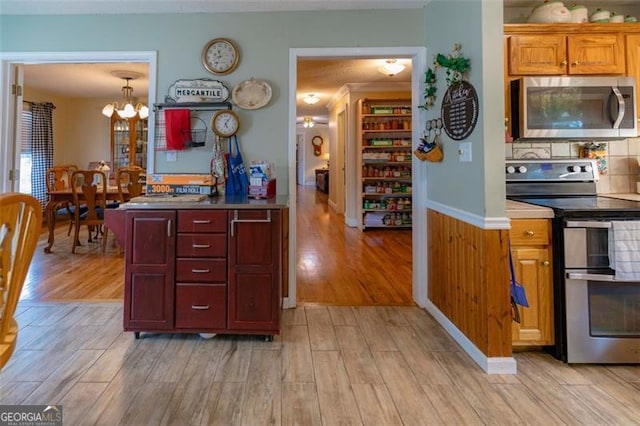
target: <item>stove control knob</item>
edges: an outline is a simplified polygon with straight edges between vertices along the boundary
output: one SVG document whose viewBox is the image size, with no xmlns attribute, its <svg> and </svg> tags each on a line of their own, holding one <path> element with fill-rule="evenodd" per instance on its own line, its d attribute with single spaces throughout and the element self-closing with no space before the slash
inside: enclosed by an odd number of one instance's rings
<svg viewBox="0 0 640 426">
<path fill-rule="evenodd" d="M 527 168 L 524 166 L 519 166 L 517 170 L 519 174 L 520 173 L 525 173 L 527 172 Z"/>
<path fill-rule="evenodd" d="M 586 165 L 582 167 L 584 168 L 582 168 L 584 172 L 591 172 L 593 170 L 591 165 L 589 164 Z"/>
<path fill-rule="evenodd" d="M 568 169 L 569 172 L 577 173 L 581 171 L 581 167 L 579 165 L 575 165 L 573 166 L 569 166 Z"/>
<path fill-rule="evenodd" d="M 514 166 L 507 166 L 506 171 L 507 174 L 511 174 L 515 173 L 516 170 Z"/>
</svg>

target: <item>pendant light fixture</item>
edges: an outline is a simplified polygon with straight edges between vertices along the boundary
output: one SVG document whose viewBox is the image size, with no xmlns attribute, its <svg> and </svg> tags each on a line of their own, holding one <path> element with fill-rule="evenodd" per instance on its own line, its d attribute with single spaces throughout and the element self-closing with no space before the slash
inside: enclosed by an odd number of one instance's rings
<svg viewBox="0 0 640 426">
<path fill-rule="evenodd" d="M 320 99 L 316 94 L 312 93 L 306 95 L 303 99 L 304 102 L 310 105 L 313 105 L 317 103 Z"/>
<path fill-rule="evenodd" d="M 310 128 L 314 127 L 314 123 L 315 125 L 313 118 L 309 116 L 305 116 L 303 119 L 303 127 L 306 128 Z"/>
<path fill-rule="evenodd" d="M 105 105 L 102 111 L 103 115 L 110 117 L 116 112 L 120 118 L 133 118 L 137 113 L 141 119 L 147 118 L 149 114 L 149 110 L 147 106 L 141 103 L 137 103 L 135 106 L 132 102 L 132 95 L 133 89 L 129 84 L 130 81 L 140 77 L 140 73 L 128 71 L 112 71 L 111 74 L 126 81 L 126 85 L 122 87 L 123 97 L 122 105 L 115 102 Z"/>
<path fill-rule="evenodd" d="M 388 59 L 380 66 L 376 69 L 381 73 L 391 77 L 402 72 L 406 67 L 402 64 L 398 63 L 396 59 Z"/>
</svg>

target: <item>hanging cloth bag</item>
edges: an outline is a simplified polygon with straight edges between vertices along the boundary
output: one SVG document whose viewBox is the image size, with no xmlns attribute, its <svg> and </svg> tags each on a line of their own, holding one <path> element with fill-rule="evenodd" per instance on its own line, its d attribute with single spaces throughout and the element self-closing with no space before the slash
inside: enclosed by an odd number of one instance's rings
<svg viewBox="0 0 640 426">
<path fill-rule="evenodd" d="M 228 139 L 228 171 L 227 182 L 225 191 L 225 195 L 239 195 L 243 196 L 247 195 L 249 183 L 238 142 L 236 135 Z M 235 143 L 235 154 L 233 150 Z"/>
<path fill-rule="evenodd" d="M 226 157 L 222 149 L 220 140 L 216 137 L 214 144 L 213 155 L 211 162 L 211 174 L 216 177 L 216 193 L 224 197 L 227 178 L 227 162 Z"/>
<path fill-rule="evenodd" d="M 529 307 L 524 287 L 516 280 L 512 256 L 511 254 L 511 250 L 509 247 L 509 256 L 510 268 L 511 282 L 510 286 L 511 294 L 512 318 L 517 322 L 520 323 L 520 318 L 518 305 L 525 307 Z"/>
</svg>

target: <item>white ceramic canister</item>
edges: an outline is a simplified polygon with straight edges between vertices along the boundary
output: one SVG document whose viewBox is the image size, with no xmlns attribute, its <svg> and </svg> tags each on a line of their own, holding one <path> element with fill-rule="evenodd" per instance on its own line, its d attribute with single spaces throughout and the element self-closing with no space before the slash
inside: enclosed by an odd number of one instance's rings
<svg viewBox="0 0 640 426">
<path fill-rule="evenodd" d="M 611 17 L 610 11 L 598 8 L 591 16 L 589 20 L 591 21 L 589 22 L 594 22 L 598 23 L 609 22 L 610 15 Z"/>
<path fill-rule="evenodd" d="M 625 19 L 624 15 L 618 14 L 617 14 L 614 12 L 612 12 L 610 16 L 609 21 L 611 23 L 623 23 Z"/>
<path fill-rule="evenodd" d="M 624 17 L 624 22 L 637 22 L 637 18 L 633 16 L 628 15 Z"/>
<path fill-rule="evenodd" d="M 567 23 L 571 21 L 571 14 L 561 1 L 555 1 L 545 0 L 543 3 L 533 8 L 531 14 L 528 18 L 527 22 L 532 23 Z"/>
<path fill-rule="evenodd" d="M 588 11 L 587 7 L 583 5 L 574 5 L 568 8 L 572 17 L 570 22 L 575 23 L 585 23 L 589 22 Z"/>
</svg>

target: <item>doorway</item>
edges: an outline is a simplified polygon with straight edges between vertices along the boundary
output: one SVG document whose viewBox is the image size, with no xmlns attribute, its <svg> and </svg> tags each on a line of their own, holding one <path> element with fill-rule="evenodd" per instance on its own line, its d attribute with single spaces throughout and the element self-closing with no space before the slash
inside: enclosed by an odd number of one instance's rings
<svg viewBox="0 0 640 426">
<path fill-rule="evenodd" d="M 0 168 L 13 171 L 18 170 L 20 159 L 18 119 L 21 115 L 23 98 L 20 93 L 13 95 L 11 89 L 12 85 L 23 86 L 23 69 L 24 65 L 49 64 L 135 63 L 148 63 L 149 77 L 148 99 L 156 99 L 155 91 L 157 75 L 157 53 L 153 51 L 141 51 L 139 52 L 30 52 L 0 53 L 0 80 L 3 86 L 3 95 L 0 101 L 0 129 L 2 129 L 2 140 L 11 142 L 0 145 Z M 0 191 L 6 192 L 17 190 L 17 179 L 18 171 L 14 173 L 0 175 Z M 154 118 L 152 114 L 149 118 L 149 152 L 153 152 L 153 142 Z M 149 160 L 148 165 L 152 166 L 153 162 Z M 149 172 L 154 172 L 150 167 Z"/>
<path fill-rule="evenodd" d="M 419 131 L 424 121 L 423 115 L 417 107 L 421 98 L 422 71 L 426 64 L 426 47 L 397 47 L 393 48 L 315 48 L 290 50 L 290 82 L 289 147 L 290 245 L 293 249 L 289 251 L 289 283 L 288 294 L 284 302 L 284 307 L 295 307 L 297 302 L 297 269 L 299 262 L 299 256 L 296 230 L 298 217 L 297 196 L 295 171 L 296 119 L 297 63 L 299 58 L 383 58 L 388 57 L 409 58 L 412 63 L 411 94 L 413 104 L 412 109 L 415 113 L 412 134 L 412 141 L 419 140 Z M 414 302 L 420 306 L 426 306 L 426 262 L 419 261 L 426 256 L 426 221 L 415 220 L 411 233 L 412 257 L 412 293 Z M 415 217 L 426 217 L 426 190 L 424 185 L 416 185 L 425 180 L 426 173 L 423 167 L 419 167 L 419 160 L 412 158 L 412 167 L 415 171 L 412 176 L 413 195 L 415 208 L 414 213 Z M 355 147 L 345 145 L 344 175 L 346 184 L 355 187 L 355 171 L 353 166 L 349 166 L 351 158 L 355 157 Z M 346 215 L 353 214 L 349 209 L 349 199 L 354 195 L 345 192 L 347 203 Z M 341 164 L 331 164 L 340 170 Z"/>
</svg>

